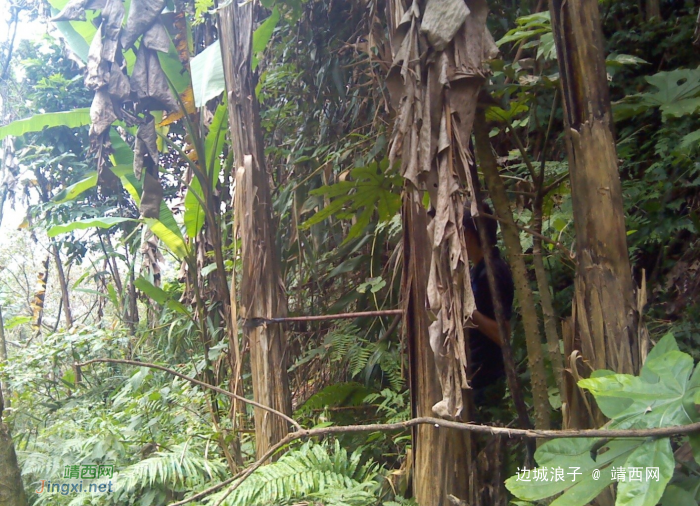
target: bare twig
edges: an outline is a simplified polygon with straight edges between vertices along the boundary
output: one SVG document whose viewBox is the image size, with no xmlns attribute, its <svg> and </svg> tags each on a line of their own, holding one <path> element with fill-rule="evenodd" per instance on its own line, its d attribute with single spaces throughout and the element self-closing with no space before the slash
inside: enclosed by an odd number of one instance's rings
<svg viewBox="0 0 700 506">
<path fill-rule="evenodd" d="M 405 430 L 418 425 L 429 425 L 451 429 L 464 430 L 489 435 L 502 435 L 510 437 L 523 437 L 533 439 L 577 438 L 630 438 L 663 437 L 700 432 L 700 422 L 687 425 L 647 429 L 628 429 L 610 430 L 604 429 L 562 430 L 513 429 L 505 427 L 498 427 L 459 422 L 429 417 L 419 417 L 407 421 L 387 424 L 379 424 L 335 426 L 307 430 L 303 429 L 290 433 L 275 445 L 271 446 L 264 455 L 245 471 L 189 498 L 169 505 L 170 506 L 180 506 L 199 499 L 214 492 L 235 481 L 226 493 L 214 506 L 220 506 L 227 497 L 248 477 L 261 466 L 276 452 L 281 448 L 296 440 L 325 435 L 348 433 L 375 432 L 387 432 Z"/>
<path fill-rule="evenodd" d="M 405 312 L 401 309 L 392 309 L 390 310 L 366 311 L 361 312 L 341 313 L 325 315 L 301 316 L 273 318 L 250 318 L 244 319 L 244 325 L 253 327 L 272 323 L 300 322 L 334 320 L 337 319 L 351 319 L 363 317 L 371 317 L 401 315 Z"/>
<path fill-rule="evenodd" d="M 225 395 L 267 411 L 284 419 L 294 426 L 299 431 L 303 430 L 300 424 L 290 417 L 272 408 L 223 389 L 188 376 L 167 367 L 151 363 L 129 360 L 103 358 L 99 358 L 80 363 L 74 365 L 82 367 L 96 363 L 113 363 L 137 366 L 140 367 L 146 367 L 163 371 L 178 377 L 196 385 L 213 390 L 221 394 Z"/>
</svg>

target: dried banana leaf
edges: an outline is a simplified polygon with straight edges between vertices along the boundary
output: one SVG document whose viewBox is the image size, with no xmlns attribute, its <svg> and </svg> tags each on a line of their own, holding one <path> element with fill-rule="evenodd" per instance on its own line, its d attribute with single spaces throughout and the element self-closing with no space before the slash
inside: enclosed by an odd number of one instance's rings
<svg viewBox="0 0 700 506">
<path fill-rule="evenodd" d="M 173 112 L 179 108 L 178 104 L 169 87 L 167 78 L 160 64 L 156 51 L 146 48 L 145 45 L 141 45 L 138 51 L 136 60 L 130 81 L 131 89 L 138 99 L 143 107 L 148 110 L 165 110 L 169 112 Z"/>
<path fill-rule="evenodd" d="M 130 7 L 126 26 L 121 37 L 121 41 L 123 49 L 129 49 L 140 36 L 145 33 L 148 29 L 156 20 L 162 11 L 165 5 L 165 0 L 132 0 Z"/>
<path fill-rule="evenodd" d="M 101 35 L 103 25 L 100 26 L 91 43 L 88 54 L 87 68 L 84 81 L 87 88 L 91 90 L 98 90 L 108 85 L 111 66 L 109 62 L 103 59 L 102 55 L 103 51 L 103 38 Z"/>
<path fill-rule="evenodd" d="M 155 118 L 149 114 L 147 122 L 139 126 L 134 151 L 134 174 L 143 181 L 143 193 L 141 199 L 140 211 L 142 216 L 148 218 L 159 218 L 161 203 L 163 199 L 163 190 L 159 180 L 157 137 L 155 127 Z"/>
<path fill-rule="evenodd" d="M 158 20 L 143 34 L 142 43 L 149 49 L 150 49 L 165 53 L 169 52 L 170 46 L 170 38 L 163 23 Z"/>
<path fill-rule="evenodd" d="M 428 41 L 436 51 L 440 51 L 444 50 L 464 23 L 470 11 L 463 0 L 428 0 L 426 5 L 421 27 L 421 32 L 427 36 Z"/>
<path fill-rule="evenodd" d="M 125 12 L 122 0 L 106 0 L 106 4 L 102 11 L 102 24 L 101 31 L 103 39 L 102 58 L 107 61 L 114 62 L 119 45 L 119 36 L 125 14 Z"/>
<path fill-rule="evenodd" d="M 113 103 L 107 89 L 101 89 L 96 91 L 90 110 L 91 123 L 90 132 L 90 138 L 93 139 L 102 135 L 117 118 L 114 109 Z"/>
</svg>

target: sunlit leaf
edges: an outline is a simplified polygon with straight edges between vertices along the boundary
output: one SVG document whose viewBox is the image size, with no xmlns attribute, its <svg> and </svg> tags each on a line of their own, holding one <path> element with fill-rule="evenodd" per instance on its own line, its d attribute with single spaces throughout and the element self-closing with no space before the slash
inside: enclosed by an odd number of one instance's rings
<svg viewBox="0 0 700 506">
<path fill-rule="evenodd" d="M 52 201 L 57 204 L 66 202 L 74 199 L 84 192 L 96 186 L 97 184 L 97 171 L 92 171 L 83 179 L 69 186 L 55 195 Z"/>
<path fill-rule="evenodd" d="M 48 237 L 52 237 L 77 230 L 82 230 L 92 228 L 110 228 L 121 223 L 137 221 L 129 218 L 115 217 L 100 217 L 76 221 L 68 224 L 52 226 L 47 232 Z"/>
<path fill-rule="evenodd" d="M 14 121 L 6 126 L 0 127 L 0 141 L 9 135 L 17 137 L 27 133 L 40 132 L 45 128 L 64 126 L 71 128 L 75 128 L 90 125 L 91 121 L 89 108 L 74 109 L 76 110 L 39 114 L 35 115 L 31 117 Z"/>
</svg>

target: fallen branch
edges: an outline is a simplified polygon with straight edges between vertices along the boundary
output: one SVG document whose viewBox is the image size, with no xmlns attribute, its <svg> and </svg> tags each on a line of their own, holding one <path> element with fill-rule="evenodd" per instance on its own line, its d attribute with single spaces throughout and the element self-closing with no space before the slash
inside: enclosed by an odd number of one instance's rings
<svg viewBox="0 0 700 506">
<path fill-rule="evenodd" d="M 231 493 L 249 476 L 260 467 L 276 452 L 281 448 L 296 440 L 319 436 L 347 433 L 378 432 L 387 432 L 405 430 L 418 425 L 431 425 L 450 429 L 463 430 L 489 435 L 504 435 L 510 437 L 520 437 L 542 439 L 569 438 L 596 438 L 601 437 L 607 440 L 614 438 L 628 438 L 665 437 L 700 432 L 700 422 L 687 425 L 647 429 L 629 429 L 609 430 L 605 429 L 559 430 L 515 429 L 459 422 L 429 417 L 419 417 L 407 421 L 388 424 L 379 424 L 336 426 L 322 428 L 298 430 L 289 434 L 276 444 L 271 447 L 265 454 L 250 467 L 238 475 L 201 492 L 196 495 L 178 502 L 169 504 L 168 506 L 181 506 L 217 491 L 230 483 L 235 482 L 218 501 L 214 506 L 220 506 Z"/>
<path fill-rule="evenodd" d="M 341 313 L 325 315 L 297 316 L 273 318 L 266 318 L 256 317 L 243 319 L 245 327 L 249 328 L 261 326 L 267 324 L 285 323 L 294 322 L 302 322 L 321 321 L 343 319 L 353 319 L 363 317 L 373 317 L 397 315 L 401 315 L 405 312 L 401 309 L 392 309 L 388 310 L 366 311 L 359 312 Z"/>
<path fill-rule="evenodd" d="M 471 431 L 480 434 L 537 439 L 578 438 L 626 438 L 667 437 L 700 432 L 700 422 L 686 425 L 646 429 L 596 429 L 574 430 L 552 430 L 522 429 L 474 424 L 429 417 L 418 417 L 402 422 L 383 424 L 375 424 L 336 426 L 312 429 L 305 429 L 295 420 L 276 410 L 178 372 L 170 368 L 151 363 L 128 360 L 101 358 L 75 364 L 76 366 L 85 367 L 94 363 L 113 363 L 152 368 L 166 372 L 192 383 L 252 405 L 281 417 L 286 420 L 297 429 L 269 448 L 267 452 L 251 466 L 243 472 L 189 498 L 169 505 L 180 506 L 199 499 L 219 490 L 229 484 L 235 482 L 215 506 L 219 506 L 241 483 L 281 448 L 296 440 L 318 436 L 347 433 L 388 432 L 405 430 L 420 425 L 431 425 L 448 429 Z"/>
<path fill-rule="evenodd" d="M 141 367 L 146 367 L 163 371 L 178 377 L 196 385 L 213 390 L 223 395 L 225 395 L 267 411 L 284 419 L 294 426 L 298 431 L 303 429 L 299 423 L 290 417 L 279 411 L 272 408 L 233 393 L 216 386 L 204 382 L 188 376 L 167 367 L 151 363 L 130 360 L 116 359 L 100 358 L 91 360 L 81 363 L 74 364 L 79 367 L 84 367 L 96 363 L 112 363 L 130 365 Z"/>
</svg>

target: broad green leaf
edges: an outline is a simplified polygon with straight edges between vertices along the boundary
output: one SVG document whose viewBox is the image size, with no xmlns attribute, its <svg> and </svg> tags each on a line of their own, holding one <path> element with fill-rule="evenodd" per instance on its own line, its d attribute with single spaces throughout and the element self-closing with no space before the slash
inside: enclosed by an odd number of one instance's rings
<svg viewBox="0 0 700 506">
<path fill-rule="evenodd" d="M 186 233 L 189 238 L 195 238 L 203 226 L 205 219 L 205 211 L 199 201 L 195 194 L 201 199 L 203 198 L 201 186 L 198 178 L 194 177 L 190 183 L 184 200 L 185 210 L 183 219 Z"/>
<path fill-rule="evenodd" d="M 563 493 L 551 506 L 582 506 L 587 504 L 614 480 L 610 468 L 621 466 L 633 450 L 641 444 L 643 440 L 613 440 L 606 444 L 607 451 L 598 454 L 596 462 L 591 457 L 591 446 L 601 440 L 566 438 L 546 442 L 536 451 L 535 458 L 539 467 L 526 473 L 522 473 L 506 480 L 506 488 L 518 498 L 529 501 L 535 501 Z M 558 468 L 562 470 L 563 478 L 555 482 Z M 545 475 L 547 480 L 534 479 Z M 594 473 L 597 469 L 597 479 Z M 526 477 L 530 481 L 523 481 Z"/>
<path fill-rule="evenodd" d="M 686 148 L 697 145 L 700 140 L 700 129 L 685 135 L 681 140 L 680 145 L 682 148 Z"/>
<path fill-rule="evenodd" d="M 665 353 L 646 360 L 640 377 L 618 374 L 581 380 L 578 385 L 588 390 L 594 395 L 599 406 L 606 416 L 613 419 L 612 428 L 646 428 L 682 425 L 694 422 L 699 418 L 694 408 L 693 398 L 700 387 L 700 373 L 693 374 L 693 358 L 679 351 L 668 351 Z"/>
<path fill-rule="evenodd" d="M 645 78 L 649 84 L 655 87 L 658 91 L 651 93 L 645 93 L 641 95 L 644 104 L 661 108 L 664 120 L 670 116 L 680 116 L 694 113 L 700 106 L 700 98 L 696 98 L 700 91 L 700 69 L 679 69 L 668 72 L 661 72 Z"/>
<path fill-rule="evenodd" d="M 173 299 L 162 289 L 154 285 L 149 281 L 142 277 L 140 277 L 134 281 L 134 286 L 153 300 L 159 304 L 189 317 L 190 313 L 183 304 L 178 301 Z"/>
<path fill-rule="evenodd" d="M 134 200 L 137 206 L 140 206 L 141 183 L 134 174 L 132 166 L 124 165 L 120 165 L 109 168 L 120 180 L 123 186 Z"/>
<path fill-rule="evenodd" d="M 202 107 L 210 100 L 220 95 L 225 89 L 223 65 L 220 43 L 216 42 L 208 47 L 200 53 L 190 60 L 190 65 L 195 104 L 196 107 Z"/>
<path fill-rule="evenodd" d="M 183 237 L 173 218 L 171 223 L 167 223 L 171 220 L 163 221 L 152 218 L 144 218 L 143 220 L 149 228 L 165 245 L 178 259 L 184 259 L 188 253 L 188 249 Z M 161 219 L 164 219 L 163 209 L 161 206 Z M 172 217 L 172 212 L 169 216 Z"/>
<path fill-rule="evenodd" d="M 134 154 L 131 148 L 122 138 L 113 127 L 110 131 L 110 140 L 114 151 L 110 158 L 112 162 L 115 166 L 133 166 L 133 160 Z"/>
<path fill-rule="evenodd" d="M 280 13 L 278 7 L 275 6 L 270 16 L 257 28 L 253 34 L 252 49 L 252 59 L 251 64 L 254 71 L 257 67 L 258 63 L 257 55 L 265 50 L 271 38 L 275 28 L 280 18 Z"/>
<path fill-rule="evenodd" d="M 29 133 L 42 131 L 45 128 L 64 126 L 71 128 L 75 128 L 91 124 L 89 108 L 81 108 L 76 110 L 39 114 L 35 115 L 31 117 L 15 121 L 7 125 L 0 128 L 0 141 L 9 135 L 17 137 Z"/>
<path fill-rule="evenodd" d="M 88 57 L 89 47 L 97 31 L 97 27 L 92 23 L 93 19 L 97 17 L 97 12 L 90 10 L 86 12 L 86 21 L 62 21 L 54 23 L 63 36 L 70 49 L 86 64 Z M 58 14 L 67 4 L 70 0 L 47 0 L 51 7 L 52 15 Z"/>
<path fill-rule="evenodd" d="M 676 485 L 671 484 L 667 487 L 660 502 L 661 506 L 697 506 L 698 503 L 692 493 Z"/>
<path fill-rule="evenodd" d="M 97 184 L 97 171 L 93 171 L 89 173 L 89 175 L 80 181 L 69 186 L 55 195 L 52 201 L 57 204 L 63 203 L 74 199 L 84 192 L 96 186 Z"/>
<path fill-rule="evenodd" d="M 212 185 L 212 189 L 215 189 L 220 174 L 221 162 L 220 156 L 224 146 L 224 142 L 228 125 L 228 116 L 227 101 L 225 97 L 217 108 L 205 140 L 204 147 L 206 156 L 207 172 L 211 179 Z"/>
<path fill-rule="evenodd" d="M 668 333 L 663 336 L 651 350 L 648 354 L 646 361 L 653 360 L 669 352 L 674 351 L 679 351 L 679 348 L 675 339 L 672 333 Z"/>
<path fill-rule="evenodd" d="M 110 228 L 118 224 L 126 222 L 132 222 L 136 220 L 128 218 L 116 217 L 99 217 L 76 221 L 68 224 L 53 226 L 47 232 L 48 237 L 54 237 L 58 235 L 78 230 L 93 228 Z"/>
<path fill-rule="evenodd" d="M 495 121 L 501 123 L 511 123 L 518 116 L 528 111 L 529 107 L 523 103 L 515 102 L 510 104 L 509 110 L 504 110 L 503 108 L 496 106 L 489 107 L 486 111 L 486 117 L 488 121 Z"/>
<path fill-rule="evenodd" d="M 654 440 L 647 440 L 630 455 L 624 466 L 627 470 L 634 468 L 640 469 L 642 474 L 641 479 L 633 481 L 629 479 L 622 481 L 618 484 L 618 494 L 616 506 L 655 506 L 661 498 L 667 485 L 674 473 L 675 461 L 669 438 L 661 438 Z M 648 468 L 658 468 L 658 480 L 647 477 Z"/>
</svg>

